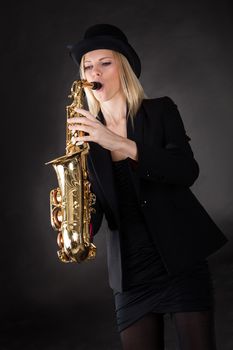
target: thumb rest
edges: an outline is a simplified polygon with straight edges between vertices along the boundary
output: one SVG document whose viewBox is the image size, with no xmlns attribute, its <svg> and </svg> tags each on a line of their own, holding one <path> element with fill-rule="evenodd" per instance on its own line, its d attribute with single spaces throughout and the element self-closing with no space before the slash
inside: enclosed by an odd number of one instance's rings
<svg viewBox="0 0 233 350">
<path fill-rule="evenodd" d="M 83 131 L 75 131 L 69 130 L 67 122 L 66 127 L 66 155 L 62 156 L 51 161 L 45 164 L 52 164 L 57 176 L 59 187 L 50 191 L 50 210 L 51 224 L 54 230 L 58 231 L 57 242 L 60 249 L 57 251 L 58 257 L 62 262 L 80 262 L 85 260 L 94 259 L 96 255 L 96 246 L 92 243 L 91 220 L 91 213 L 95 212 L 94 206 L 96 199 L 95 195 L 90 190 L 91 183 L 88 181 L 87 164 L 87 157 L 89 150 L 89 144 L 86 142 L 76 142 L 75 137 L 84 135 Z M 97 82 L 90 83 L 85 80 L 75 80 L 72 85 L 70 98 L 73 98 L 72 103 L 66 107 L 67 119 L 81 115 L 75 111 L 75 108 L 83 108 L 84 98 L 84 88 L 99 89 L 102 85 Z"/>
</svg>

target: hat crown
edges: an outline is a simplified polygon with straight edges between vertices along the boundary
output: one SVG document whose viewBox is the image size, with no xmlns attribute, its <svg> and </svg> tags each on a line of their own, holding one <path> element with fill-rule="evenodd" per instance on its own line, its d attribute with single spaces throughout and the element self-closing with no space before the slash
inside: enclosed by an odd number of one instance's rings
<svg viewBox="0 0 233 350">
<path fill-rule="evenodd" d="M 130 45 L 126 36 L 119 28 L 113 25 L 109 24 L 97 24 L 88 28 L 85 33 L 83 39 L 74 45 L 69 45 L 70 54 L 77 65 L 80 66 L 81 61 L 83 56 L 88 52 L 95 50 L 102 49 L 107 49 L 115 51 L 120 53 L 125 56 L 132 68 L 137 77 L 141 76 L 140 75 L 141 69 L 141 64 L 140 59 L 132 46 Z"/>
<path fill-rule="evenodd" d="M 89 39 L 94 38 L 100 36 L 110 36 L 128 43 L 128 40 L 125 34 L 117 27 L 113 25 L 107 24 L 98 24 L 96 25 L 91 26 L 93 27 L 88 28 L 86 32 L 85 31 L 84 39 Z"/>
</svg>

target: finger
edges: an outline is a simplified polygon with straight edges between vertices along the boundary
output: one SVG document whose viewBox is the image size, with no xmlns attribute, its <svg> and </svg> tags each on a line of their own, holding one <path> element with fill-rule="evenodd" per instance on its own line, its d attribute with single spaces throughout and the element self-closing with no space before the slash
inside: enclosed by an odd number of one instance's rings
<svg viewBox="0 0 233 350">
<path fill-rule="evenodd" d="M 68 125 L 68 129 L 71 130 L 78 130 L 78 125 L 74 124 L 70 124 L 72 125 Z"/>
<path fill-rule="evenodd" d="M 93 130 L 92 129 L 90 126 L 84 125 L 70 125 L 68 126 L 69 130 L 77 131 L 75 130 L 79 131 L 83 131 L 89 133 Z"/>
<path fill-rule="evenodd" d="M 96 117 L 95 117 L 88 111 L 84 109 L 76 108 L 75 109 L 76 112 L 81 114 L 88 118 L 89 119 L 94 121 L 95 119 L 96 121 Z"/>
<path fill-rule="evenodd" d="M 84 116 L 82 117 L 76 117 L 68 118 L 67 122 L 70 124 L 74 124 L 79 123 L 85 125 L 91 125 L 89 126 L 93 125 L 93 122 L 95 122 L 95 123 L 99 121 L 95 120 L 95 121 L 89 119 Z"/>
<path fill-rule="evenodd" d="M 93 140 L 92 139 L 90 135 L 85 135 L 87 136 L 83 136 L 75 137 L 74 139 L 76 142 L 81 141 L 89 142 Z"/>
<path fill-rule="evenodd" d="M 67 123 L 72 124 L 77 123 L 77 117 L 71 117 L 73 118 L 68 118 L 67 121 Z"/>
</svg>

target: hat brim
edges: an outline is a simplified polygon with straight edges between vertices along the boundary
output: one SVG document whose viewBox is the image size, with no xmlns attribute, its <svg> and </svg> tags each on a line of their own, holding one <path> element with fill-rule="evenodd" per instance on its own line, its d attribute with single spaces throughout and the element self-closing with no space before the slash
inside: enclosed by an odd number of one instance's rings
<svg viewBox="0 0 233 350">
<path fill-rule="evenodd" d="M 79 66 L 81 61 L 82 56 L 88 52 L 99 49 L 108 49 L 119 52 L 125 56 L 128 60 L 133 70 L 137 77 L 139 77 L 141 72 L 141 65 L 140 60 L 137 54 L 130 44 L 111 36 L 99 36 L 97 37 L 83 40 L 74 45 L 67 46 L 70 50 L 70 54 L 76 64 Z"/>
</svg>

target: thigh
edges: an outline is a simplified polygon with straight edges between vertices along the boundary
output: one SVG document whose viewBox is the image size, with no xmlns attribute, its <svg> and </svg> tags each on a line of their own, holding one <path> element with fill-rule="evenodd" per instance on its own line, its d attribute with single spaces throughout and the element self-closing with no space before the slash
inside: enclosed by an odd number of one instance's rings
<svg viewBox="0 0 233 350">
<path fill-rule="evenodd" d="M 208 311 L 186 312 L 180 312 L 172 314 L 172 316 L 174 319 L 177 332 L 180 350 L 216 350 L 215 334 L 214 315 L 213 310 L 206 310 Z"/>
<path fill-rule="evenodd" d="M 123 350 L 164 350 L 164 325 L 163 314 L 150 313 L 147 314 L 127 328 L 120 332 L 120 336 L 123 348 Z"/>
</svg>

